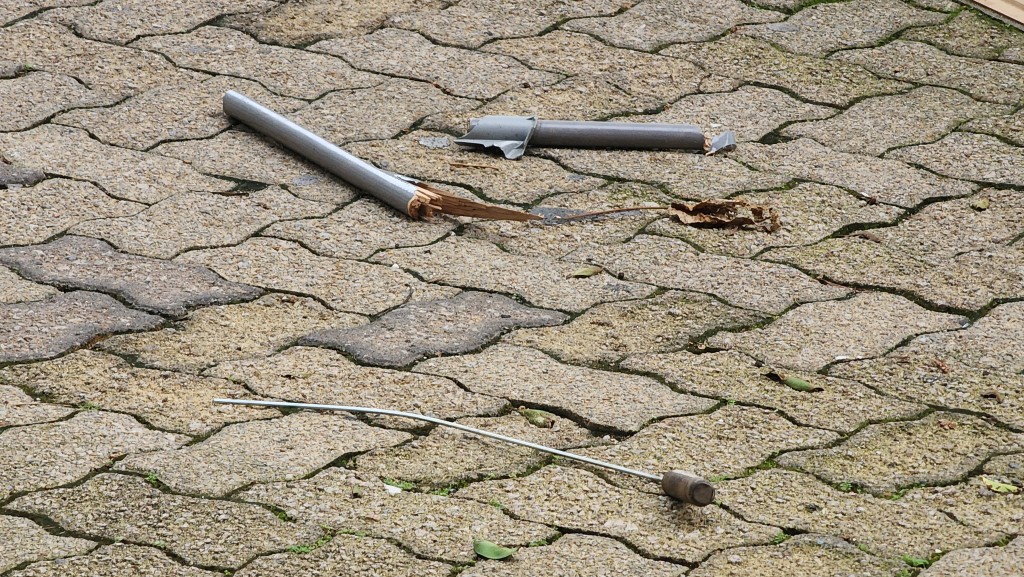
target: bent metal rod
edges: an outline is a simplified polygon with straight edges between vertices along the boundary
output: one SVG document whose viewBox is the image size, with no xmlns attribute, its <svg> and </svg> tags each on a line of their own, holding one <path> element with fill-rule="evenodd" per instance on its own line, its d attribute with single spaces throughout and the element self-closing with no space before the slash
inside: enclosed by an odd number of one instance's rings
<svg viewBox="0 0 1024 577">
<path fill-rule="evenodd" d="M 568 452 L 519 439 L 441 419 L 420 414 L 384 409 L 350 406 L 236 399 L 214 399 L 214 403 L 225 404 L 283 408 L 340 411 L 385 415 L 405 418 L 427 422 L 521 446 L 626 474 L 660 482 L 664 493 L 683 502 L 703 507 L 713 502 L 715 491 L 712 485 L 705 480 L 685 471 L 673 470 L 660 475 L 650 473 L 625 467 L 604 461 Z"/>
</svg>

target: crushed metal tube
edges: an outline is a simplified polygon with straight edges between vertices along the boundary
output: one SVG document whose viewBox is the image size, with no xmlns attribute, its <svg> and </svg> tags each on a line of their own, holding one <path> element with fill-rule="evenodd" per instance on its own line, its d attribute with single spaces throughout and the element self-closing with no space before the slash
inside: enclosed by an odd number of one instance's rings
<svg viewBox="0 0 1024 577">
<path fill-rule="evenodd" d="M 223 98 L 223 109 L 226 114 L 276 141 L 285 147 L 414 219 L 428 218 L 436 213 L 502 220 L 526 221 L 540 219 L 541 217 L 519 211 L 484 204 L 459 197 L 417 181 L 381 170 L 336 146 L 310 131 L 235 91 L 228 91 Z"/>
<path fill-rule="evenodd" d="M 695 125 L 682 124 L 544 120 L 531 116 L 487 116 L 479 119 L 471 119 L 469 132 L 454 142 L 461 145 L 499 149 L 507 159 L 516 159 L 522 156 L 528 146 L 645 149 L 675 149 L 704 150 L 709 154 L 736 149 L 735 135 L 730 131 L 710 139 Z"/>
</svg>

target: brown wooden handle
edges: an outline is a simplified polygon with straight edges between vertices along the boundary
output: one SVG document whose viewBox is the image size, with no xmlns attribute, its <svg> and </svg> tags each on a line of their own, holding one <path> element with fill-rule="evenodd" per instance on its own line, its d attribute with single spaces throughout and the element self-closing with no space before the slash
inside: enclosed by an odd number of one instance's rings
<svg viewBox="0 0 1024 577">
<path fill-rule="evenodd" d="M 710 483 L 702 478 L 687 472 L 678 470 L 673 470 L 663 474 L 661 484 L 664 493 L 678 500 L 701 507 L 707 506 L 714 501 L 715 489 Z"/>
</svg>

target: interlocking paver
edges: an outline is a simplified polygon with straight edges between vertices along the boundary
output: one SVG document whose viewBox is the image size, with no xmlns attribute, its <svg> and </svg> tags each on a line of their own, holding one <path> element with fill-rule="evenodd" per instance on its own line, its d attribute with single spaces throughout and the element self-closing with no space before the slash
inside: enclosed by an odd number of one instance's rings
<svg viewBox="0 0 1024 577">
<path fill-rule="evenodd" d="M 1005 112 L 1005 107 L 976 101 L 953 89 L 925 86 L 910 91 L 904 94 L 871 98 L 859 102 L 833 118 L 787 126 L 782 132 L 786 136 L 811 138 L 835 150 L 846 152 L 879 155 L 894 147 L 932 142 L 942 137 L 966 121 L 976 117 L 987 117 Z"/>
<path fill-rule="evenodd" d="M 650 420 L 660 417 L 701 412 L 713 406 L 714 401 L 677 393 L 647 377 L 603 371 L 562 364 L 541 352 L 532 349 L 501 344 L 493 346 L 478 354 L 430 359 L 416 365 L 415 371 L 441 375 L 455 379 L 474 392 L 490 395 L 501 395 L 515 402 L 555 408 L 599 428 L 633 432 L 640 430 Z"/>
<path fill-rule="evenodd" d="M 912 29 L 901 35 L 902 39 L 928 43 L 936 46 L 949 53 L 962 56 L 985 59 L 1009 59 L 1014 49 L 1019 50 L 1024 48 L 1024 38 L 1012 28 L 1004 25 L 991 18 L 973 10 L 964 10 L 946 24 Z"/>
<path fill-rule="evenodd" d="M 6 304 L 42 300 L 54 295 L 58 292 L 55 288 L 25 280 L 6 267 L 0 265 L 0 304 Z"/>
<path fill-rule="evenodd" d="M 391 577 L 444 577 L 451 574 L 452 567 L 442 562 L 421 560 L 388 541 L 352 535 L 337 535 L 328 543 L 306 554 L 278 554 L 259 558 L 237 573 L 238 577 L 273 577 L 281 575 L 303 575 L 316 576 L 343 575 L 387 575 Z"/>
<path fill-rule="evenodd" d="M 216 76 L 203 81 L 174 86 L 161 86 L 129 98 L 113 107 L 78 109 L 58 115 L 53 122 L 84 129 L 104 143 L 139 150 L 146 150 L 164 141 L 192 139 L 212 137 L 229 126 L 229 119 L 222 111 L 222 97 L 227 90 L 236 90 L 278 111 L 290 113 L 306 103 L 299 100 L 276 96 L 255 82 L 228 76 Z"/>
<path fill-rule="evenodd" d="M 1009 145 L 994 137 L 981 134 L 955 132 L 934 143 L 919 145 L 890 152 L 886 156 L 923 166 L 937 173 L 956 178 L 990 183 L 1020 186 L 1024 185 L 1024 152 L 1018 147 Z"/>
<path fill-rule="evenodd" d="M 751 358 L 736 352 L 730 351 L 702 354 L 681 351 L 673 353 L 634 356 L 623 361 L 622 368 L 656 374 L 682 391 L 757 405 L 777 410 L 797 423 L 849 433 L 868 421 L 907 418 L 923 412 L 927 407 L 884 396 L 854 381 L 805 373 L 798 371 L 786 373 L 825 389 L 814 393 L 798 392 L 767 376 L 770 370 Z"/>
<path fill-rule="evenodd" d="M 967 195 L 977 188 L 969 183 L 932 174 L 893 159 L 882 159 L 835 151 L 805 137 L 781 144 L 768 145 L 749 143 L 738 149 L 733 155 L 739 160 L 760 169 L 784 174 L 790 177 L 817 181 L 850 189 L 865 198 L 910 209 L 927 199 Z"/>
<path fill-rule="evenodd" d="M 458 492 L 457 496 L 484 502 L 496 501 L 518 518 L 553 524 L 560 527 L 619 538 L 649 557 L 676 559 L 693 563 L 718 550 L 736 546 L 764 544 L 779 530 L 769 526 L 741 521 L 716 506 L 698 509 L 681 504 L 666 497 L 615 487 L 592 473 L 578 469 L 549 465 L 526 477 L 476 483 Z"/>
<path fill-rule="evenodd" d="M 32 186 L 9 189 L 3 192 L 4 203 L 0 203 L 0 245 L 30 244 L 43 242 L 77 224 L 94 219 L 128 216 L 144 210 L 146 206 L 138 203 L 111 198 L 93 184 L 85 182 L 61 178 L 52 178 Z"/>
<path fill-rule="evenodd" d="M 149 577 L 216 577 L 224 574 L 182 565 L 154 547 L 148 547 L 117 543 L 98 548 L 90 554 L 64 559 L 34 563 L 22 570 L 11 573 L 17 577 L 55 577 L 67 575 L 89 575 L 93 577 L 117 577 L 129 574 L 140 574 Z"/>
<path fill-rule="evenodd" d="M 1013 573 L 1019 566 L 1020 555 L 1024 553 L 1024 538 L 1018 537 L 1008 545 L 1001 547 L 975 548 L 954 550 L 950 552 L 920 574 L 924 577 L 981 577 L 985 575 L 993 575 Z"/>
<path fill-rule="evenodd" d="M 25 425 L 55 421 L 63 418 L 74 412 L 72 408 L 55 404 L 46 403 L 35 401 L 21 390 L 13 386 L 7 385 L 0 385 L 0 427 Z"/>
<path fill-rule="evenodd" d="M 961 128 L 966 131 L 972 131 L 996 135 L 1018 146 L 1024 146 L 1024 111 L 1019 111 L 1014 114 L 1001 116 L 990 116 L 976 119 L 964 124 Z"/>
<path fill-rule="evenodd" d="M 260 554 L 281 551 L 290 546 L 315 542 L 321 533 L 320 529 L 309 525 L 286 523 L 269 511 L 255 505 L 166 494 L 152 487 L 140 477 L 105 473 L 99 475 L 76 487 L 39 492 L 24 496 L 10 503 L 7 507 L 16 511 L 45 515 L 66 529 L 107 539 L 122 539 L 135 543 L 161 546 L 189 563 L 235 569 Z"/>
<path fill-rule="evenodd" d="M 943 23 L 947 15 L 916 8 L 898 0 L 852 0 L 847 2 L 818 4 L 805 8 L 783 22 L 740 27 L 740 33 L 763 39 L 790 52 L 820 56 L 842 49 L 872 46 L 902 30 L 912 26 L 933 25 Z"/>
<path fill-rule="evenodd" d="M 0 80 L 0 130 L 4 131 L 25 130 L 57 113 L 74 108 L 110 104 L 114 101 L 109 95 L 99 94 L 69 76 L 40 71 L 27 74 L 8 80 Z"/>
<path fill-rule="evenodd" d="M 161 53 L 179 66 L 211 73 L 245 78 L 261 83 L 271 91 L 284 96 L 306 99 L 315 99 L 332 90 L 372 86 L 383 82 L 383 77 L 355 70 L 339 58 L 282 47 L 262 44 L 242 32 L 214 26 L 204 26 L 185 34 L 143 38 L 132 43 L 132 47 Z"/>
<path fill-rule="evenodd" d="M 187 192 L 169 197 L 131 216 L 116 218 L 95 219 L 72 227 L 70 233 L 103 239 L 124 252 L 155 258 L 170 259 L 186 250 L 238 244 L 261 229 L 277 221 L 322 216 L 334 209 L 332 205 L 300 199 L 277 187 L 269 187 L 263 190 L 243 195 L 232 196 Z"/>
<path fill-rule="evenodd" d="M 824 570 L 836 575 L 884 575 L 897 577 L 906 566 L 896 560 L 878 558 L 863 551 L 840 538 L 812 533 L 795 536 L 774 547 L 739 547 L 715 553 L 697 568 L 689 573 L 693 577 L 741 577 L 755 573 L 769 577 L 799 577 L 819 575 Z"/>
<path fill-rule="evenodd" d="M 104 0 L 86 7 L 69 10 L 63 17 L 68 19 L 77 33 L 87 38 L 113 44 L 125 44 L 139 37 L 185 32 L 217 17 L 238 12 L 260 11 L 277 6 L 273 0 L 203 0 L 165 5 L 142 0 Z"/>
<path fill-rule="evenodd" d="M 533 547 L 519 551 L 515 558 L 515 565 L 498 561 L 483 561 L 461 573 L 465 577 L 525 577 L 549 572 L 554 567 L 559 567 L 558 571 L 577 577 L 599 577 L 605 575 L 614 575 L 622 577 L 679 577 L 685 573 L 686 567 L 661 561 L 647 559 L 638 555 L 616 540 L 592 535 L 580 534 L 568 534 L 549 546 Z"/>
<path fill-rule="evenodd" d="M 654 50 L 666 44 L 681 42 L 695 42 L 709 40 L 740 24 L 770 22 L 782 20 L 785 16 L 776 12 L 754 8 L 738 0 L 715 1 L 711 0 L 700 0 L 681 5 L 670 0 L 650 0 L 639 4 L 615 16 L 575 20 L 564 26 L 568 29 L 596 35 L 610 44 L 646 51 Z"/>
<path fill-rule="evenodd" d="M 548 456 L 544 453 L 444 427 L 435 427 L 428 435 L 398 447 L 373 450 L 355 459 L 357 470 L 373 473 L 383 478 L 391 478 L 438 487 L 450 486 L 483 478 L 514 476 L 527 473 L 542 464 Z M 563 450 L 607 442 L 567 419 L 553 415 L 549 417 L 551 426 L 547 428 L 533 425 L 519 411 L 500 417 L 475 417 L 459 419 L 460 424 Z"/>
<path fill-rule="evenodd" d="M 933 46 L 919 42 L 897 40 L 879 47 L 839 52 L 830 57 L 831 61 L 857 64 L 881 76 L 904 81 L 948 87 L 964 91 L 976 99 L 1011 105 L 1020 102 L 1024 84 L 1024 66 L 1010 63 L 998 62 L 950 55 Z"/>
<path fill-rule="evenodd" d="M 63 286 L 113 293 L 123 298 L 133 306 L 171 316 L 181 316 L 189 309 L 201 306 L 256 299 L 261 294 L 257 288 L 225 281 L 204 267 L 118 253 L 104 241 L 69 235 L 46 244 L 0 249 L 0 262 L 16 270 L 23 276 L 32 280 Z"/>
<path fill-rule="evenodd" d="M 6 571 L 24 563 L 81 555 L 90 551 L 97 544 L 83 539 L 51 535 L 38 525 L 29 519 L 5 515 L 0 515 L 0 529 L 6 538 L 0 543 L 0 571 Z"/>
<path fill-rule="evenodd" d="M 266 359 L 227 362 L 208 370 L 206 374 L 244 383 L 258 394 L 295 401 L 385 408 L 429 414 L 439 418 L 453 418 L 484 414 L 497 414 L 507 406 L 507 401 L 500 398 L 467 392 L 446 378 L 357 365 L 340 353 L 323 349 L 304 347 L 294 347 Z M 423 426 L 420 422 L 394 417 L 374 417 L 373 421 L 397 428 L 414 428 Z"/>
<path fill-rule="evenodd" d="M 688 59 L 706 70 L 719 75 L 782 88 L 793 92 L 805 99 L 824 104 L 844 106 L 859 98 L 903 91 L 911 86 L 905 83 L 878 78 L 860 66 L 837 60 L 826 60 L 804 55 L 794 55 L 776 48 L 764 41 L 741 35 L 730 35 L 712 42 L 675 45 L 665 50 L 660 54 Z"/>
<path fill-rule="evenodd" d="M 452 298 L 413 303 L 392 311 L 365 326 L 350 328 L 320 330 L 302 338 L 303 343 L 334 348 L 344 351 L 364 363 L 382 366 L 403 366 L 426 356 L 466 353 L 477 349 L 512 328 L 554 325 L 564 322 L 568 317 L 562 313 L 523 306 L 504 296 L 473 291 L 465 291 Z"/>
<path fill-rule="evenodd" d="M 398 444 L 411 438 L 409 434 L 369 426 L 353 418 L 342 418 L 338 415 L 301 412 L 278 418 L 228 425 L 201 443 L 175 450 L 163 450 L 128 456 L 117 464 L 117 468 L 144 473 L 153 473 L 173 490 L 196 495 L 223 496 L 236 489 L 250 484 L 303 478 L 344 455 Z"/>
<path fill-rule="evenodd" d="M 779 469 L 758 472 L 747 478 L 720 483 L 717 487 L 719 500 L 732 511 L 752 522 L 771 523 L 787 528 L 840 537 L 865 548 L 871 553 L 887 558 L 896 558 L 906 555 L 928 559 L 936 550 L 980 546 L 1000 539 L 1002 534 L 979 531 L 959 524 L 932 507 L 903 500 L 893 501 L 864 494 L 843 492 L 836 490 L 808 475 Z"/>
<path fill-rule="evenodd" d="M 149 430 L 129 415 L 98 411 L 84 411 L 65 421 L 11 428 L 0 434 L 0 449 L 7 457 L 0 469 L 0 501 L 13 494 L 59 486 L 82 478 L 90 472 L 106 466 L 114 459 L 130 453 L 175 448 L 190 440 L 187 436 Z"/>
<path fill-rule="evenodd" d="M 568 324 L 561 326 L 518 330 L 504 337 L 504 342 L 539 349 L 564 361 L 579 364 L 614 362 L 627 355 L 673 351 L 685 347 L 694 339 L 713 329 L 746 326 L 763 319 L 761 315 L 726 305 L 706 295 L 676 291 L 669 291 L 653 298 L 598 305 L 588 310 Z"/>
<path fill-rule="evenodd" d="M 33 185 L 45 179 L 47 174 L 38 169 L 10 164 L 6 159 L 0 158 L 0 185 L 6 189 L 16 188 L 19 186 L 28 186 Z"/>
<path fill-rule="evenodd" d="M 156 331 L 126 335 L 117 335 L 98 343 L 97 348 L 131 358 L 136 362 L 153 367 L 170 370 L 196 373 L 211 365 L 227 361 L 266 357 L 315 329 L 340 328 L 362 324 L 367 321 L 360 316 L 332 311 L 312 299 L 274 293 L 249 303 L 207 307 L 193 312 L 179 325 Z"/>
<path fill-rule="evenodd" d="M 1001 455 L 993 457 L 984 465 L 983 470 L 985 473 L 998 475 L 1018 484 L 1024 481 L 1024 453 L 1018 453 L 1014 454 Z"/>
<path fill-rule="evenodd" d="M 223 379 L 205 378 L 179 373 L 132 367 L 120 357 L 84 350 L 48 362 L 10 366 L 0 371 L 0 383 L 25 387 L 56 402 L 93 407 L 133 414 L 155 427 L 195 435 L 205 434 L 226 423 L 276 416 L 278 412 L 212 404 L 212 399 L 221 397 L 234 398 L 251 396 L 242 386 Z"/>
<path fill-rule="evenodd" d="M 633 281 L 650 283 L 669 288 L 709 293 L 721 298 L 732 305 L 756 311 L 777 314 L 798 303 L 839 298 L 849 293 L 848 289 L 820 284 L 796 269 L 756 261 L 699 253 L 683 241 L 649 235 L 639 235 L 626 243 L 587 248 L 570 255 L 571 259 L 596 263 L 611 273 Z"/>
<path fill-rule="evenodd" d="M 514 519 L 494 507 L 476 502 L 436 495 L 403 491 L 394 495 L 385 490 L 385 484 L 370 475 L 338 468 L 330 468 L 307 480 L 259 485 L 239 494 L 240 499 L 274 505 L 281 508 L 300 523 L 318 524 L 338 530 L 364 532 L 371 536 L 396 540 L 417 555 L 458 562 L 470 561 L 476 558 L 472 546 L 472 540 L 486 534 L 488 540 L 507 546 L 521 545 L 552 537 L 556 531 L 541 524 Z"/>
<path fill-rule="evenodd" d="M 1024 496 L 1020 493 L 996 493 L 988 488 L 981 477 L 973 477 L 965 482 L 951 486 L 918 488 L 910 491 L 903 497 L 909 501 L 922 502 L 943 511 L 966 525 L 984 530 L 1014 534 L 1019 534 L 1024 523 Z"/>
<path fill-rule="evenodd" d="M 414 32 L 392 28 L 384 28 L 366 36 L 322 41 L 310 47 L 313 51 L 323 52 L 339 56 L 357 68 L 383 74 L 424 81 L 442 89 L 447 93 L 470 98 L 490 99 L 513 87 L 526 83 L 532 85 L 551 83 L 561 79 L 560 75 L 527 68 L 520 62 L 507 56 L 487 54 L 479 51 L 437 45 Z"/>
<path fill-rule="evenodd" d="M 61 6 L 67 6 L 84 5 L 90 3 L 90 0 L 27 0 L 23 2 L 13 3 L 8 3 L 0 7 L 0 24 L 4 24 L 8 23 L 42 9 Z"/>
<path fill-rule="evenodd" d="M 163 319 L 128 308 L 109 296 L 93 292 L 76 291 L 65 293 L 59 293 L 44 300 L 0 305 L 0 363 L 50 358 L 87 343 L 93 338 L 118 332 L 137 331 L 151 329 L 161 324 Z"/>
</svg>

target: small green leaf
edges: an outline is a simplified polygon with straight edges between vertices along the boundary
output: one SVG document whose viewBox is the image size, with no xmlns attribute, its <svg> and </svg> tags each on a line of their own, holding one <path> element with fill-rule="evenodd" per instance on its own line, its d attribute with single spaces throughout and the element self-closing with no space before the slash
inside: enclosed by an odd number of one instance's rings
<svg viewBox="0 0 1024 577">
<path fill-rule="evenodd" d="M 517 552 L 518 550 L 502 547 L 490 541 L 479 539 L 473 540 L 474 551 L 480 556 L 488 559 L 497 560 L 506 558 Z"/>
<path fill-rule="evenodd" d="M 975 200 L 971 204 L 971 208 L 977 211 L 983 211 L 988 209 L 990 205 L 990 199 L 986 197 Z"/>
<path fill-rule="evenodd" d="M 584 265 L 570 274 L 571 278 L 586 278 L 600 273 L 604 270 L 603 267 L 596 265 Z"/>
<path fill-rule="evenodd" d="M 996 493 L 1019 493 L 1020 488 L 1012 484 L 1000 482 L 983 475 L 981 479 L 987 488 Z"/>
<path fill-rule="evenodd" d="M 909 555 L 904 555 L 900 558 L 904 561 L 903 562 L 912 567 L 920 568 L 927 567 L 932 563 L 927 559 L 916 557 Z"/>
<path fill-rule="evenodd" d="M 545 411 L 534 409 L 520 408 L 519 411 L 521 415 L 527 419 L 529 423 L 537 427 L 544 428 L 552 428 L 555 422 L 555 415 Z"/>
</svg>

